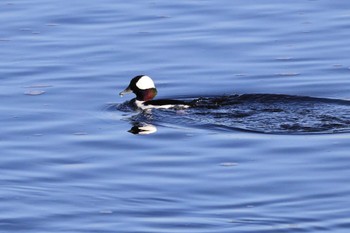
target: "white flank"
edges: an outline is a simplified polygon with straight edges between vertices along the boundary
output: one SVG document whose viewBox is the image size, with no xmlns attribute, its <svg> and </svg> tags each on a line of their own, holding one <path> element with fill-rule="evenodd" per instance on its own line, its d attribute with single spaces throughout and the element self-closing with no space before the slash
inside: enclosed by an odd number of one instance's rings
<svg viewBox="0 0 350 233">
<path fill-rule="evenodd" d="M 135 103 L 137 107 L 143 110 L 154 109 L 167 109 L 171 108 L 178 109 L 186 109 L 190 107 L 189 105 L 180 104 L 178 105 L 173 105 L 169 104 L 165 105 L 144 105 L 144 102 L 146 101 L 142 101 L 136 100 Z"/>
<path fill-rule="evenodd" d="M 155 86 L 153 80 L 148 76 L 142 76 L 138 81 L 136 84 L 136 85 L 139 89 L 144 90 L 151 88 L 155 88 Z"/>
</svg>

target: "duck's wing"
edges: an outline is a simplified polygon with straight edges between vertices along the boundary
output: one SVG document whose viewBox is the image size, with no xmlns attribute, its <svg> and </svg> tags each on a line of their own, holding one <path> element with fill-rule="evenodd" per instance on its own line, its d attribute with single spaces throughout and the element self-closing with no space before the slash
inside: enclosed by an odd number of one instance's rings
<svg viewBox="0 0 350 233">
<path fill-rule="evenodd" d="M 148 105 L 154 105 L 158 106 L 163 105 L 187 105 L 190 103 L 183 101 L 179 100 L 165 99 L 160 99 L 158 100 L 153 100 L 147 101 L 143 104 Z"/>
</svg>

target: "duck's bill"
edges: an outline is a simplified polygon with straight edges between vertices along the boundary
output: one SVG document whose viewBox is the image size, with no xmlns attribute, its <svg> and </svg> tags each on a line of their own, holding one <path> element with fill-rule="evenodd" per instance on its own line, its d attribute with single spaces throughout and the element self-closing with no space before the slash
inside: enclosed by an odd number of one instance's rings
<svg viewBox="0 0 350 233">
<path fill-rule="evenodd" d="M 126 94 L 133 92 L 132 91 L 128 86 L 127 88 L 118 94 L 122 97 Z"/>
</svg>

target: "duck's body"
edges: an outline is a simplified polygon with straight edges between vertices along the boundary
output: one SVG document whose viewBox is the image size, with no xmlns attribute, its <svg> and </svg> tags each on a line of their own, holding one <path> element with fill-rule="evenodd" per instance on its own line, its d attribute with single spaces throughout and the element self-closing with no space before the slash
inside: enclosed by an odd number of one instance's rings
<svg viewBox="0 0 350 233">
<path fill-rule="evenodd" d="M 120 92 L 120 96 L 124 96 L 122 95 L 133 92 L 137 96 L 132 101 L 136 107 L 143 110 L 148 109 L 166 109 L 171 108 L 182 109 L 190 107 L 190 103 L 183 101 L 178 100 L 166 99 L 153 100 L 157 93 L 157 88 L 156 90 L 153 80 L 148 76 L 144 75 L 140 75 L 135 77 L 131 80 L 129 85 L 124 91 Z"/>
</svg>

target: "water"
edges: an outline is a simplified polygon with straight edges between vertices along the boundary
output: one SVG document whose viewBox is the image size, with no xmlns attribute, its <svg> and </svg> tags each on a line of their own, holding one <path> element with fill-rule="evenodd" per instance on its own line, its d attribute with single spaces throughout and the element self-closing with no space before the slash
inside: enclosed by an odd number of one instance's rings
<svg viewBox="0 0 350 233">
<path fill-rule="evenodd" d="M 278 1 L 203 1 L 194 0 L 174 2 L 150 1 L 114 1 L 110 0 L 82 2 L 72 1 L 18 1 L 0 2 L 0 21 L 2 25 L 0 36 L 0 78 L 0 118 L 1 122 L 0 145 L 0 186 L 0 232 L 242 232 L 348 232 L 350 217 L 349 154 L 349 133 L 303 134 L 244 132 L 239 127 L 223 128 L 215 122 L 192 124 L 193 117 L 182 113 L 166 113 L 174 118 L 162 119 L 162 114 L 156 116 L 152 121 L 158 131 L 147 135 L 135 135 L 128 132 L 132 126 L 134 113 L 114 110 L 108 107 L 123 104 L 129 97 L 120 98 L 118 94 L 136 74 L 149 74 L 155 81 L 161 98 L 176 98 L 205 97 L 236 94 L 282 94 L 349 100 L 350 51 L 349 40 L 350 4 L 345 1 L 318 0 Z"/>
<path fill-rule="evenodd" d="M 210 128 L 219 126 L 224 128 L 238 130 L 245 130 L 253 132 L 268 133 L 302 134 L 319 133 L 338 133 L 350 131 L 350 101 L 342 100 L 287 95 L 259 94 L 246 94 L 242 95 L 233 95 L 213 97 L 202 97 L 189 100 L 185 100 L 171 109 L 148 109 L 141 111 L 137 108 L 134 100 L 129 101 L 116 105 L 111 104 L 107 109 L 114 112 L 116 110 L 133 113 L 128 119 L 137 128 L 153 125 L 151 132 L 155 132 L 153 124 L 157 124 L 164 121 L 175 124 L 186 124 L 202 126 L 210 124 Z M 186 107 L 181 109 L 182 103 L 188 104 Z M 144 132 L 148 130 L 143 129 L 139 132 Z"/>
</svg>

